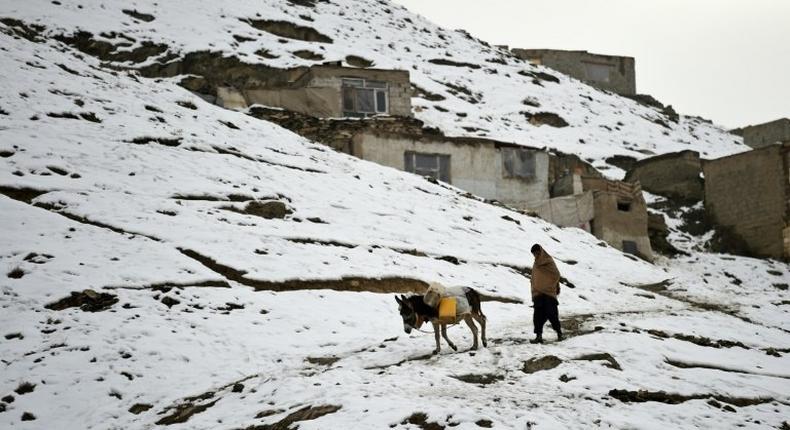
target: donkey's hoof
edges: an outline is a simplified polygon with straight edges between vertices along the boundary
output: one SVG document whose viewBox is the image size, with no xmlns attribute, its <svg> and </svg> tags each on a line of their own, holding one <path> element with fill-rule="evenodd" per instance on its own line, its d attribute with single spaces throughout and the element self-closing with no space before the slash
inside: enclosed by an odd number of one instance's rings
<svg viewBox="0 0 790 430">
<path fill-rule="evenodd" d="M 483 341 L 482 343 L 483 347 L 487 347 L 487 341 Z"/>
<path fill-rule="evenodd" d="M 456 346 L 453 344 L 448 345 L 455 351 L 459 351 L 458 350 L 457 346 Z"/>
<path fill-rule="evenodd" d="M 440 353 L 440 350 L 438 349 L 434 349 L 436 350 L 433 350 L 431 354 L 434 355 L 436 355 Z"/>
<path fill-rule="evenodd" d="M 470 350 L 471 351 L 479 350 L 478 349 L 478 345 L 473 345 Z"/>
</svg>

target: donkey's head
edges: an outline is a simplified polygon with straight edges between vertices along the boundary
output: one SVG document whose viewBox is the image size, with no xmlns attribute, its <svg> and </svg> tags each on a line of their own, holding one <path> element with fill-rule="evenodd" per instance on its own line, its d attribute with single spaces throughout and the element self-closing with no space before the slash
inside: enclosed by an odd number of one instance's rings
<svg viewBox="0 0 790 430">
<path fill-rule="evenodd" d="M 422 319 L 418 314 L 411 300 L 412 299 L 402 295 L 394 297 L 399 306 L 399 312 L 403 320 L 404 331 L 408 334 L 413 330 L 418 330 L 423 323 Z"/>
</svg>

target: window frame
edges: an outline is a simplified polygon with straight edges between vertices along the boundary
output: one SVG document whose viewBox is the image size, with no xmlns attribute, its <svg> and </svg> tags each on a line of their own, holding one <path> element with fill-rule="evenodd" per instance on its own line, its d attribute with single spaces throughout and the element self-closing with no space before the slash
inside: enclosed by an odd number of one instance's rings
<svg viewBox="0 0 790 430">
<path fill-rule="evenodd" d="M 404 151 L 404 170 L 411 173 L 426 177 L 430 177 L 449 184 L 451 183 L 451 155 L 440 153 L 430 153 L 415 151 Z M 418 157 L 435 157 L 435 168 L 417 167 L 417 161 Z"/>
<path fill-rule="evenodd" d="M 366 117 L 383 114 L 388 116 L 390 109 L 389 91 L 390 85 L 388 81 L 370 80 L 363 78 L 341 77 L 341 109 L 345 117 Z M 363 110 L 360 106 L 360 94 L 368 92 L 372 95 L 372 110 Z M 380 102 L 383 102 L 384 108 L 379 110 Z M 351 106 L 347 103 L 350 96 Z"/>
</svg>

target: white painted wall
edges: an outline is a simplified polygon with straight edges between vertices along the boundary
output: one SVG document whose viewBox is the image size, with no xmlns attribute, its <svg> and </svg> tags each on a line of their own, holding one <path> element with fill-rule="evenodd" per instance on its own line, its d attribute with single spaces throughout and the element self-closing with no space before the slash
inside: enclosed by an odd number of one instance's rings
<svg viewBox="0 0 790 430">
<path fill-rule="evenodd" d="M 462 143 L 439 139 L 421 138 L 413 138 L 391 135 L 376 135 L 372 133 L 360 133 L 354 137 L 353 154 L 360 158 L 404 171 L 404 152 L 409 151 L 450 155 L 450 184 L 484 198 L 497 200 L 519 209 L 530 210 L 537 208 L 541 203 L 549 199 L 549 185 L 548 181 L 549 157 L 547 151 L 536 151 L 536 179 L 529 181 L 504 177 L 501 151 L 490 143 Z"/>
</svg>

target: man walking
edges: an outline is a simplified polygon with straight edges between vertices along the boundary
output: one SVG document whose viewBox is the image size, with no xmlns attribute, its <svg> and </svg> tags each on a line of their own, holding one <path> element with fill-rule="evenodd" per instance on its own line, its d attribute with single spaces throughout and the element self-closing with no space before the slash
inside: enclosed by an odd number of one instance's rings
<svg viewBox="0 0 790 430">
<path fill-rule="evenodd" d="M 530 249 L 535 259 L 532 270 L 531 285 L 531 292 L 534 311 L 533 318 L 535 338 L 529 342 L 536 344 L 543 342 L 542 334 L 544 325 L 548 319 L 560 342 L 563 338 L 558 313 L 558 302 L 560 274 L 552 257 L 540 246 L 536 244 Z"/>
</svg>

